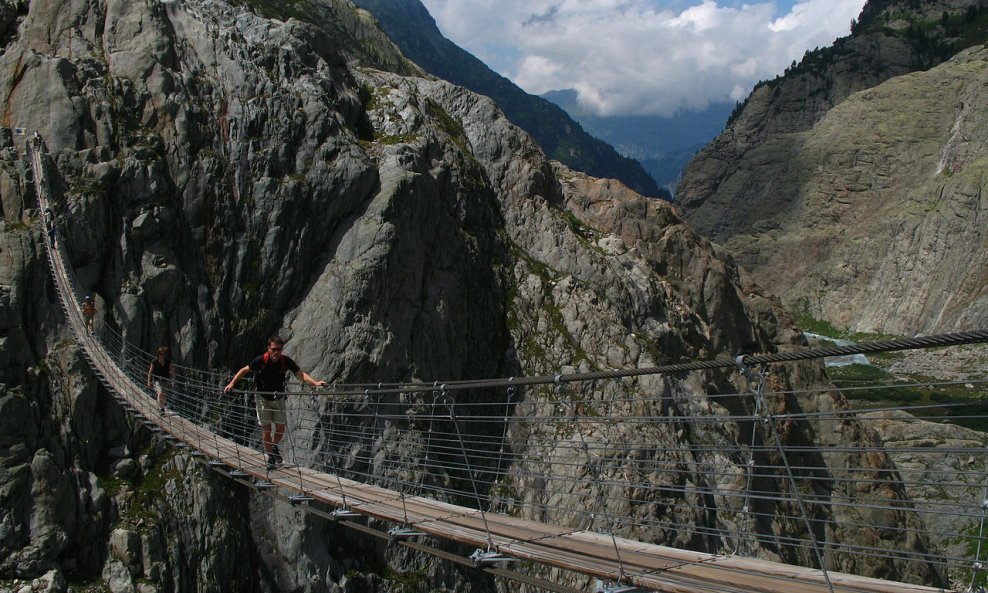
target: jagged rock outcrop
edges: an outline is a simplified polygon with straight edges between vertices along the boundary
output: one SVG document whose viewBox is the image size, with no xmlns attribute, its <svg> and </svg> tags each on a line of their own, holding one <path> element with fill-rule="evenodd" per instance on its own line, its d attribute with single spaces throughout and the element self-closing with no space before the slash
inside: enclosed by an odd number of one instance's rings
<svg viewBox="0 0 988 593">
<path fill-rule="evenodd" d="M 984 493 L 983 468 L 974 453 L 982 449 L 988 440 L 984 432 L 947 423 L 924 421 L 905 412 L 890 410 L 865 414 L 866 418 L 870 419 L 885 446 L 893 450 L 891 455 L 899 471 L 903 472 L 910 498 L 916 505 L 930 531 L 935 550 L 944 556 L 963 557 L 970 542 L 958 537 L 947 537 L 942 534 L 970 532 L 977 528 L 978 519 L 943 512 L 943 508 L 955 500 L 960 504 L 983 499 Z M 940 453 L 931 444 L 944 450 Z M 971 454 L 965 454 L 964 450 L 970 450 Z"/>
<path fill-rule="evenodd" d="M 740 286 L 736 269 L 711 244 L 689 229 L 669 204 L 644 199 L 616 182 L 591 179 L 553 163 L 490 100 L 448 83 L 421 77 L 359 12 L 343 0 L 318 4 L 319 10 L 259 16 L 247 5 L 194 0 L 177 3 L 65 0 L 46 3 L 3 2 L 10 25 L 0 60 L 0 96 L 7 97 L 1 125 L 39 130 L 51 150 L 58 240 L 64 242 L 79 277 L 98 297 L 101 319 L 147 350 L 167 343 L 180 362 L 196 367 L 239 368 L 275 330 L 287 337 L 292 355 L 316 377 L 351 382 L 479 378 L 582 369 L 618 368 L 791 347 L 803 341 L 773 300 Z M 125 591 L 140 578 L 162 591 L 211 591 L 235 581 L 239 590 L 357 591 L 364 576 L 383 592 L 401 586 L 366 574 L 381 561 L 408 568 L 424 560 L 397 552 L 357 554 L 361 539 L 335 537 L 327 525 L 299 521 L 292 511 L 217 485 L 182 457 L 171 458 L 128 426 L 122 412 L 98 387 L 69 343 L 45 283 L 37 215 L 17 174 L 8 173 L 4 200 L 1 319 L 11 336 L 0 348 L 7 393 L 0 403 L 25 446 L 4 442 L 5 468 L 13 479 L 0 515 L 0 546 L 32 561 L 0 563 L 0 578 L 40 578 L 48 569 L 73 570 Z M 736 390 L 728 373 L 703 373 L 680 379 L 645 378 L 609 388 L 660 394 L 667 403 L 650 414 L 705 414 L 701 393 Z M 760 555 L 813 565 L 809 553 L 785 547 L 784 536 L 804 529 L 794 509 L 768 506 Z M 902 567 L 892 558 L 858 566 L 834 552 L 843 569 L 937 584 L 944 580 L 934 565 Z M 431 563 L 419 589 L 495 590 L 492 581 Z M 554 427 L 533 424 L 516 434 L 520 463 L 542 463 Z M 871 438 L 849 419 L 841 434 L 821 433 L 810 421 L 789 428 L 786 440 L 861 442 Z M 725 544 L 697 533 L 630 534 L 714 552 Z M 801 365 L 773 377 L 779 386 L 822 384 L 821 368 Z M 705 488 L 711 465 L 741 461 L 699 457 L 679 479 Z M 731 442 L 751 437 L 740 424 L 709 427 L 696 437 Z M 845 405 L 835 392 L 810 402 L 779 399 L 780 409 L 828 409 Z M 673 495 L 640 512 L 691 514 L 694 500 Z M 731 522 L 739 510 L 714 503 L 694 518 L 699 525 Z M 4 171 L 21 171 L 13 135 L 3 134 Z M 846 465 L 884 471 L 890 460 L 878 457 L 839 460 L 833 472 Z M 516 488 L 531 498 L 564 491 L 527 481 L 519 471 Z M 690 437 L 665 425 L 649 434 L 660 444 Z M 925 542 L 868 532 L 865 536 L 923 550 Z M 244 557 L 258 560 L 255 570 L 224 581 Z M 141 494 L 147 480 L 159 480 L 167 501 Z M 551 395 L 534 390 L 524 396 L 533 414 Z M 83 554 L 70 544 L 83 535 L 102 544 Z M 131 484 L 112 496 L 103 484 L 110 476 Z M 139 527 L 131 512 L 148 506 L 154 511 Z M 63 484 L 55 467 L 86 478 Z M 30 515 L 50 517 L 43 530 L 33 531 Z M 64 411 L 58 415 L 31 411 L 31 402 Z M 901 498 L 905 492 L 893 485 L 874 495 Z M 828 462 L 809 454 L 798 463 L 813 468 Z M 610 439 L 635 443 L 642 434 L 608 435 Z M 43 480 L 36 503 L 24 493 Z M 628 494 L 615 489 L 615 504 L 627 504 Z M 611 395 L 587 391 L 587 401 Z M 70 396 L 76 382 L 87 396 Z"/>
<path fill-rule="evenodd" d="M 986 239 L 980 215 L 985 205 L 985 104 L 985 52 L 980 45 L 961 53 L 949 62 L 925 72 L 906 73 L 942 62 L 943 54 L 967 39 L 952 39 L 953 31 L 975 26 L 970 35 L 983 37 L 983 2 L 924 2 L 922 14 L 900 2 L 869 2 L 854 35 L 807 56 L 784 77 L 757 87 L 726 131 L 692 161 L 678 190 L 689 223 L 730 251 L 760 286 L 780 296 L 788 308 L 854 330 L 906 334 L 969 329 L 988 323 L 984 277 Z M 923 19 L 931 19 L 934 24 L 923 29 Z"/>
</svg>

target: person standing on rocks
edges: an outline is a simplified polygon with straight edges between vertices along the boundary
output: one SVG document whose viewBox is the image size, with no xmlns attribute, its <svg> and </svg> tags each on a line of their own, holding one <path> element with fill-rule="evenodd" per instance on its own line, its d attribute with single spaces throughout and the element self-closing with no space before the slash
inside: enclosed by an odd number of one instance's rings
<svg viewBox="0 0 988 593">
<path fill-rule="evenodd" d="M 162 413 L 165 411 L 167 400 L 165 388 L 165 383 L 170 388 L 174 387 L 175 374 L 174 367 L 169 356 L 169 347 L 163 346 L 157 349 L 156 357 L 151 363 L 148 371 L 147 382 L 148 388 L 154 390 L 159 408 Z"/>
<path fill-rule="evenodd" d="M 314 379 L 301 369 L 294 360 L 283 354 L 284 340 L 276 335 L 269 338 L 267 351 L 239 370 L 233 378 L 224 388 L 224 393 L 229 393 L 242 378 L 253 371 L 256 391 L 255 404 L 264 450 L 268 457 L 268 468 L 272 469 L 284 460 L 278 446 L 284 435 L 286 422 L 285 383 L 287 371 L 294 373 L 299 380 L 314 387 L 323 387 L 327 382 Z"/>
</svg>

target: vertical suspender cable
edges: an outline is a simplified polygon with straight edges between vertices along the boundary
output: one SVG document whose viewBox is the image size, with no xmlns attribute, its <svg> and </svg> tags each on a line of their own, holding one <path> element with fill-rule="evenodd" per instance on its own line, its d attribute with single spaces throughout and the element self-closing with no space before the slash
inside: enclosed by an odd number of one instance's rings
<svg viewBox="0 0 988 593">
<path fill-rule="evenodd" d="M 341 424 L 343 415 L 339 410 L 340 400 L 334 399 L 333 404 L 330 409 L 329 448 L 329 457 L 332 468 L 335 474 L 341 498 L 341 511 L 348 512 L 349 508 L 346 491 L 342 482 L 341 474 L 343 469 L 341 463 L 337 465 L 337 454 L 335 441 L 336 437 L 336 425 L 338 420 Z M 338 455 L 342 458 L 343 454 L 342 449 Z"/>
<path fill-rule="evenodd" d="M 465 447 L 459 425 L 458 419 L 455 412 L 455 403 L 453 399 L 446 395 L 446 386 L 442 385 L 441 390 L 445 404 L 449 411 L 449 414 L 453 424 L 464 461 L 467 473 L 484 526 L 487 535 L 488 551 L 493 551 L 495 547 L 493 541 L 491 532 L 483 506 L 472 467 Z"/>
<path fill-rule="evenodd" d="M 748 533 L 753 520 L 751 507 L 752 503 L 751 494 L 754 480 L 755 468 L 755 449 L 757 441 L 758 425 L 757 418 L 761 415 L 763 402 L 762 398 L 756 397 L 755 402 L 755 412 L 751 421 L 751 440 L 746 461 L 746 474 L 744 495 L 740 518 L 737 522 L 737 528 L 734 554 L 748 555 L 754 552 L 749 546 L 750 540 L 754 535 Z M 749 372 L 745 372 L 745 367 L 739 365 L 739 370 L 747 381 L 749 391 L 762 393 L 765 378 L 763 374 L 754 375 Z M 752 380 L 757 380 L 758 384 L 753 388 Z"/>
<path fill-rule="evenodd" d="M 507 389 L 505 407 L 502 423 L 502 435 L 499 448 L 496 467 L 492 484 L 497 484 L 501 479 L 501 473 L 504 461 L 506 450 L 508 435 L 508 426 L 511 409 L 516 391 L 516 386 L 510 385 Z M 491 496 L 489 500 L 488 510 L 494 512 L 494 505 L 496 496 Z M 513 376 L 509 381 L 513 381 Z"/>
<path fill-rule="evenodd" d="M 583 433 L 575 400 L 563 398 L 563 402 L 571 409 L 573 423 L 580 440 L 582 449 L 586 458 L 587 466 L 593 479 L 604 488 L 599 472 L 589 453 L 589 447 Z M 607 509 L 607 498 L 604 491 L 602 510 L 610 539 L 612 543 L 618 565 L 618 575 L 617 582 L 620 584 L 624 582 L 625 577 L 624 564 L 614 532 L 614 523 Z M 594 499 L 595 507 L 599 496 Z M 562 383 L 558 385 L 562 390 Z"/>
<path fill-rule="evenodd" d="M 775 420 L 764 399 L 765 369 L 764 364 L 759 371 L 754 371 L 749 367 L 743 366 L 742 373 L 749 374 L 754 373 L 758 375 L 757 388 L 753 393 L 756 401 L 756 410 L 761 410 L 763 423 L 767 425 L 768 429 L 773 436 L 789 482 L 798 505 L 815 554 L 829 591 L 834 593 L 834 589 L 810 520 L 805 503 L 801 495 L 779 433 L 775 426 Z"/>
<path fill-rule="evenodd" d="M 304 478 L 301 469 L 301 463 L 298 463 L 298 459 L 295 453 L 295 443 L 294 439 L 296 430 L 300 430 L 301 426 L 300 414 L 296 413 L 293 416 L 295 424 L 291 426 L 288 422 L 288 407 L 289 395 L 283 395 L 285 404 L 286 422 L 285 428 L 286 432 L 284 436 L 292 453 L 292 458 L 295 463 L 295 468 L 299 484 L 299 490 L 303 498 L 306 494 Z"/>
</svg>

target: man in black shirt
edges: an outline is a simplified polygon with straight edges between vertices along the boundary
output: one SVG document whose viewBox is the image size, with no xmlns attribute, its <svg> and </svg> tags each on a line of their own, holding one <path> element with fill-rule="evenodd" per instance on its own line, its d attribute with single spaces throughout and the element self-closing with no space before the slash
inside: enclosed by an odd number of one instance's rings
<svg viewBox="0 0 988 593">
<path fill-rule="evenodd" d="M 320 388 L 325 385 L 325 381 L 316 380 L 300 369 L 297 363 L 283 353 L 284 340 L 278 336 L 272 336 L 268 341 L 268 348 L 265 353 L 255 358 L 246 366 L 240 369 L 224 389 L 228 394 L 247 373 L 253 372 L 256 386 L 255 402 L 258 421 L 261 428 L 261 437 L 265 452 L 268 456 L 269 469 L 280 463 L 282 458 L 278 445 L 283 438 L 286 423 L 285 386 L 286 372 L 293 372 L 301 382 Z"/>
</svg>

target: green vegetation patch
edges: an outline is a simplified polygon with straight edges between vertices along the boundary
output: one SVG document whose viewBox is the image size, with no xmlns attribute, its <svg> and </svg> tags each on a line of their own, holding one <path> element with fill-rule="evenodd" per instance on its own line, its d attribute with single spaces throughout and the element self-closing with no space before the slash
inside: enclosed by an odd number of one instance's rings
<svg viewBox="0 0 988 593">
<path fill-rule="evenodd" d="M 545 369 L 555 368 L 559 365 L 548 359 L 547 346 L 551 345 L 556 337 L 560 337 L 572 353 L 572 358 L 569 364 L 577 365 L 584 360 L 594 368 L 591 358 L 580 345 L 578 340 L 568 331 L 562 313 L 556 304 L 552 294 L 552 285 L 560 278 L 560 274 L 544 263 L 536 259 L 512 242 L 511 253 L 515 260 L 524 262 L 529 272 L 541 279 L 543 295 L 541 312 L 548 323 L 548 330 L 540 334 L 527 328 L 524 323 L 531 320 L 523 319 L 516 306 L 517 288 L 509 289 L 508 318 L 508 329 L 517 339 L 521 333 L 521 340 L 517 347 L 522 359 L 529 364 L 540 364 Z"/>
<path fill-rule="evenodd" d="M 888 381 L 893 379 L 893 375 L 880 368 L 871 365 L 859 364 L 851 364 L 849 365 L 828 367 L 827 372 L 832 381 L 847 384 L 873 384 L 880 381 Z"/>
<path fill-rule="evenodd" d="M 428 99 L 428 105 L 429 113 L 436 121 L 440 130 L 447 134 L 459 148 L 465 152 L 469 153 L 467 145 L 467 139 L 465 131 L 460 121 L 453 117 L 441 107 L 438 103 L 431 99 Z"/>
<path fill-rule="evenodd" d="M 966 558 L 975 558 L 979 559 L 984 555 L 985 549 L 985 543 L 981 537 L 980 526 L 976 525 L 972 525 L 964 531 L 963 541 L 966 551 Z M 959 569 L 956 581 L 970 584 L 969 591 L 979 591 L 988 584 L 988 572 L 981 570 L 975 572 L 969 569 Z"/>
<path fill-rule="evenodd" d="M 793 319 L 799 328 L 806 332 L 835 339 L 841 339 L 859 342 L 885 341 L 898 339 L 902 336 L 872 332 L 852 332 L 847 329 L 841 329 L 835 326 L 831 322 L 813 317 L 808 311 L 808 303 L 802 302 L 795 307 L 795 311 L 792 313 Z"/>
<path fill-rule="evenodd" d="M 70 195 L 74 195 L 82 197 L 103 197 L 106 193 L 105 189 L 97 186 L 89 185 L 73 186 L 67 193 Z"/>
<path fill-rule="evenodd" d="M 86 581 L 74 582 L 70 581 L 68 584 L 68 591 L 72 593 L 112 593 L 107 582 L 100 580 L 94 580 L 92 581 Z M 3 585 L 4 581 L 0 581 L 0 585 Z"/>
<path fill-rule="evenodd" d="M 382 97 L 386 97 L 391 91 L 391 87 L 385 86 L 374 88 L 364 85 L 360 95 L 364 110 L 369 112 L 374 111 L 380 108 Z"/>
<path fill-rule="evenodd" d="M 815 319 L 806 315 L 798 315 L 793 318 L 799 327 L 804 331 L 833 338 L 841 338 L 844 332 L 834 326 L 828 321 Z"/>
<path fill-rule="evenodd" d="M 552 211 L 555 215 L 565 221 L 570 229 L 584 246 L 589 249 L 600 253 L 604 253 L 603 249 L 597 244 L 598 239 L 604 235 L 604 233 L 581 220 L 569 210 L 564 210 L 553 208 Z"/>
<path fill-rule="evenodd" d="M 384 567 L 381 575 L 383 579 L 392 583 L 397 586 L 388 590 L 404 593 L 414 593 L 423 590 L 428 584 L 428 578 L 424 570 L 402 571 L 395 570 L 390 567 Z"/>
<path fill-rule="evenodd" d="M 943 419 L 971 429 L 988 432 L 988 386 L 971 383 L 938 383 L 938 380 L 927 377 L 911 377 L 907 380 L 897 380 L 882 369 L 868 365 L 855 364 L 839 367 L 828 367 L 827 372 L 831 380 L 844 394 L 855 409 L 864 410 L 875 408 L 907 409 L 912 415 L 933 421 Z"/>
<path fill-rule="evenodd" d="M 11 233 L 23 233 L 29 231 L 31 227 L 25 223 L 19 220 L 14 221 L 3 222 L 3 231 Z"/>
<path fill-rule="evenodd" d="M 414 142 L 419 138 L 419 134 L 400 134 L 396 135 L 380 136 L 375 135 L 375 141 L 381 144 L 386 145 L 409 144 Z"/>
<path fill-rule="evenodd" d="M 430 99 L 429 106 L 432 113 L 439 123 L 442 130 L 451 136 L 460 138 L 465 137 L 465 131 L 461 123 L 450 115 L 436 103 Z"/>
<path fill-rule="evenodd" d="M 159 456 L 152 467 L 140 478 L 130 481 L 115 477 L 102 478 L 100 482 L 109 495 L 114 496 L 127 486 L 133 490 L 134 495 L 125 508 L 121 508 L 121 520 L 134 524 L 153 525 L 159 521 L 158 503 L 164 500 L 166 483 L 173 479 L 180 482 L 181 476 L 175 466 L 170 464 L 176 454 L 175 449 L 169 449 Z"/>
<path fill-rule="evenodd" d="M 514 501 L 521 500 L 521 496 L 514 486 L 508 482 L 506 478 L 503 478 L 491 486 L 489 494 L 494 499 L 510 500 Z"/>
</svg>

